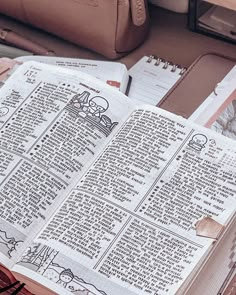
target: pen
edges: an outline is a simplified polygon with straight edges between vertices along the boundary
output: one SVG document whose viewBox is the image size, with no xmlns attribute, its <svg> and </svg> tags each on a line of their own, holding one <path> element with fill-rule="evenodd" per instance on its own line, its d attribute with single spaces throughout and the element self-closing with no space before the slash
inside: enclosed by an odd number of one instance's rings
<svg viewBox="0 0 236 295">
<path fill-rule="evenodd" d="M 54 52 L 42 46 L 37 43 L 32 41 L 9 29 L 5 28 L 0 28 L 0 40 L 9 44 L 17 47 L 31 52 L 38 55 L 54 55 Z"/>
</svg>

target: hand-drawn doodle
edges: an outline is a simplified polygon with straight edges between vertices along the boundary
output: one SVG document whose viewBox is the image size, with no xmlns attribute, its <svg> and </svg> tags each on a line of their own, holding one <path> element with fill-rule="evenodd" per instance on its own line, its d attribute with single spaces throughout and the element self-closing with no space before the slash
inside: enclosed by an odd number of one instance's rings
<svg viewBox="0 0 236 295">
<path fill-rule="evenodd" d="M 92 284 L 86 282 L 81 278 L 75 275 L 73 271 L 67 267 L 61 266 L 60 263 L 60 256 L 62 256 L 59 252 L 47 246 L 40 244 L 35 244 L 26 250 L 19 264 L 24 266 L 42 275 L 52 281 L 60 285 L 70 292 L 75 295 L 107 295 L 105 292 L 98 289 Z M 65 259 L 63 256 L 63 260 Z"/>
<path fill-rule="evenodd" d="M 84 91 L 80 94 L 76 94 L 65 108 L 72 116 L 83 118 L 84 120 L 88 122 L 95 127 L 100 131 L 107 136 L 110 134 L 113 129 L 119 122 L 113 122 L 108 116 L 104 114 L 109 108 L 109 103 L 104 97 L 100 96 L 95 96 L 90 99 L 90 94 L 88 91 Z"/>
<path fill-rule="evenodd" d="M 205 135 L 201 134 L 195 134 L 189 142 L 188 144 L 189 146 L 190 147 L 198 151 L 201 151 L 204 147 L 205 149 L 205 146 L 207 142 L 207 137 Z"/>
<path fill-rule="evenodd" d="M 104 98 L 100 96 L 95 96 L 89 101 L 87 110 L 88 114 L 89 114 L 95 117 L 101 117 L 101 113 L 105 112 L 108 109 L 109 105 L 108 101 Z"/>
<path fill-rule="evenodd" d="M 74 279 L 74 275 L 70 269 L 64 269 L 59 275 L 59 280 L 56 282 L 64 287 L 66 287 L 68 283 L 72 281 Z"/>
<path fill-rule="evenodd" d="M 5 116 L 9 111 L 9 108 L 7 107 L 0 107 L 0 117 L 1 117 Z"/>
<path fill-rule="evenodd" d="M 12 256 L 12 252 L 16 251 L 18 247 L 23 241 L 21 240 L 17 240 L 13 237 L 8 237 L 6 232 L 1 230 L 0 231 L 0 245 L 4 245 L 6 248 L 7 254 L 9 257 L 10 259 Z"/>
<path fill-rule="evenodd" d="M 79 114 L 80 112 L 80 116 L 86 117 L 86 107 L 87 109 L 90 93 L 88 91 L 84 91 L 82 94 L 78 94 L 73 97 L 70 103 L 74 108 L 75 112 L 75 113 Z"/>
</svg>

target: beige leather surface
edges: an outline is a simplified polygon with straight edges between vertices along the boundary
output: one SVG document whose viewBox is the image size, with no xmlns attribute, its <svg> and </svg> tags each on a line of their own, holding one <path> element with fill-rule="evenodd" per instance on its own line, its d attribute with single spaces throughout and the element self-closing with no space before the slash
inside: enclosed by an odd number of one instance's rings
<svg viewBox="0 0 236 295">
<path fill-rule="evenodd" d="M 190 66 L 195 59 L 200 55 L 212 51 L 230 56 L 236 58 L 236 46 L 232 44 L 190 31 L 187 27 L 187 14 L 180 14 L 162 9 L 153 5 L 149 5 L 149 9 L 151 16 L 151 30 L 144 44 L 126 56 L 120 59 L 119 60 L 127 65 L 128 69 L 144 55 L 154 54 L 186 67 Z M 97 59 L 104 60 L 105 58 L 98 54 L 79 47 L 56 37 L 12 21 L 0 15 L 0 27 L 9 27 L 43 45 L 49 49 L 55 50 L 58 56 L 62 56 Z"/>
<path fill-rule="evenodd" d="M 217 54 L 210 54 L 210 53 L 201 56 L 190 66 L 183 76 L 167 94 L 159 104 L 160 107 L 169 111 L 177 114 L 187 118 L 191 115 L 204 100 L 213 91 L 215 87 L 232 68 L 236 63 L 236 59 L 234 60 L 221 56 Z"/>
<path fill-rule="evenodd" d="M 151 30 L 149 36 L 142 46 L 127 56 L 126 56 L 121 59 L 126 65 L 130 66 L 144 55 L 149 55 L 154 54 L 162 57 L 167 60 L 170 60 L 174 63 L 180 64 L 185 67 L 189 67 L 200 55 L 210 52 L 214 52 L 226 55 L 236 59 L 236 45 L 201 34 L 190 31 L 187 27 L 187 14 L 180 14 L 165 10 L 152 5 L 150 5 L 151 23 Z"/>
</svg>

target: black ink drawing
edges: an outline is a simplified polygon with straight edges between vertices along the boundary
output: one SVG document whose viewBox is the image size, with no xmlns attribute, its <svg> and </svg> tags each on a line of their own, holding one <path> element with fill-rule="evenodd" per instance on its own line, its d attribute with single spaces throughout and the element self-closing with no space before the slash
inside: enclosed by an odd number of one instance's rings
<svg viewBox="0 0 236 295">
<path fill-rule="evenodd" d="M 195 134 L 190 141 L 189 140 L 188 146 L 198 151 L 201 151 L 204 147 L 205 149 L 205 146 L 207 142 L 207 137 L 205 135 L 201 134 Z"/>
<path fill-rule="evenodd" d="M 80 94 L 75 95 L 65 109 L 75 116 L 80 117 L 89 122 L 99 130 L 106 136 L 108 136 L 116 125 L 119 123 L 117 122 L 112 122 L 108 116 L 104 114 L 109 108 L 109 103 L 104 97 L 100 96 L 95 96 L 90 99 L 90 94 L 88 91 L 84 91 Z"/>
<path fill-rule="evenodd" d="M 7 115 L 8 111 L 9 113 L 9 108 L 7 107 L 0 107 L 0 117 L 5 117 L 3 116 Z"/>
<path fill-rule="evenodd" d="M 103 291 L 99 290 L 92 284 L 86 282 L 81 278 L 75 275 L 71 269 L 64 267 L 59 264 L 60 260 L 59 256 L 60 256 L 59 252 L 47 246 L 40 244 L 35 244 L 28 248 L 25 252 L 19 264 L 25 266 L 34 271 L 42 275 L 52 281 L 60 285 L 69 291 L 76 295 L 108 295 Z"/>
<path fill-rule="evenodd" d="M 8 237 L 6 232 L 1 230 L 0 229 L 0 249 L 2 248 L 1 246 L 5 246 L 3 248 L 3 252 L 7 254 L 10 259 L 12 256 L 12 252 L 17 251 L 18 246 L 24 241 L 20 240 L 17 240 L 13 237 Z"/>
<path fill-rule="evenodd" d="M 63 286 L 63 287 L 67 287 L 68 283 L 71 283 L 69 282 L 73 281 L 74 277 L 74 275 L 70 269 L 64 269 L 59 275 L 59 280 L 56 282 L 59 284 Z"/>
</svg>

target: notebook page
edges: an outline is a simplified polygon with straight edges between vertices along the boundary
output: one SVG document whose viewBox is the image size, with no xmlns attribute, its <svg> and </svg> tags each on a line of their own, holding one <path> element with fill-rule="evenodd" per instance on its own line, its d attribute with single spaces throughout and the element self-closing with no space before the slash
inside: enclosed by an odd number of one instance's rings
<svg viewBox="0 0 236 295">
<path fill-rule="evenodd" d="M 184 69 L 176 65 L 170 63 L 161 59 L 157 59 L 150 57 L 144 56 L 129 70 L 129 74 L 132 78 L 132 81 L 129 93 L 129 97 L 137 99 L 149 104 L 153 105 L 157 105 L 160 101 L 181 76 L 181 74 L 184 70 Z"/>
</svg>

